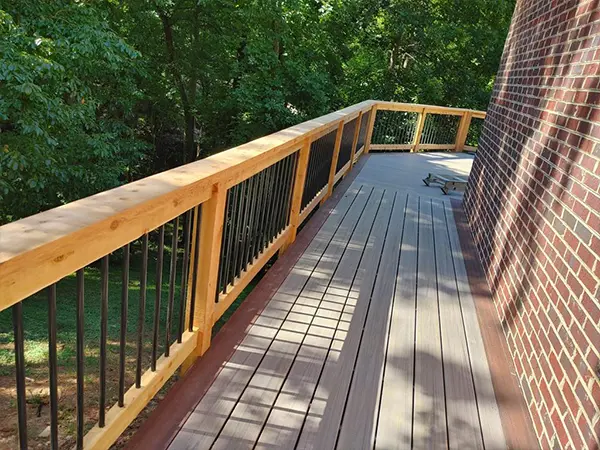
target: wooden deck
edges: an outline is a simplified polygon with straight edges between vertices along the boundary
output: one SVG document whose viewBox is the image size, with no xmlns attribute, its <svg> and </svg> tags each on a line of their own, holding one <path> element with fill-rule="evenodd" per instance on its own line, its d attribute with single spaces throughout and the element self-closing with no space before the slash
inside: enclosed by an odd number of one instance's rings
<svg viewBox="0 0 600 450">
<path fill-rule="evenodd" d="M 374 156 L 352 184 L 280 286 L 222 364 L 208 389 L 172 437 L 169 449 L 233 449 L 237 448 L 284 449 L 450 448 L 459 449 L 496 449 L 507 448 L 453 212 L 448 197 L 443 197 L 439 188 L 421 192 L 394 187 L 388 178 L 380 185 L 370 171 L 384 160 Z"/>
</svg>

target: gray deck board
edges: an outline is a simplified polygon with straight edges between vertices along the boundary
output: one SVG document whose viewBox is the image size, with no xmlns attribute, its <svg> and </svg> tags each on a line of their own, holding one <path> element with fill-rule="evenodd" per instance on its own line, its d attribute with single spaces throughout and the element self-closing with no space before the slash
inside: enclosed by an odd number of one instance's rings
<svg viewBox="0 0 600 450">
<path fill-rule="evenodd" d="M 357 178 L 259 316 L 255 319 L 205 394 L 172 441 L 170 449 L 360 449 L 449 448 L 497 449 L 506 448 L 503 432 L 453 214 L 449 202 L 423 194 L 424 190 L 399 189 L 394 183 L 394 172 L 381 162 Z"/>
<path fill-rule="evenodd" d="M 431 200 L 421 198 L 419 208 L 418 268 L 417 281 L 417 317 L 416 322 L 413 431 L 412 446 L 417 449 L 426 448 L 442 449 L 447 447 L 446 411 L 445 406 L 445 390 L 443 376 L 442 352 L 439 319 L 439 308 L 437 291 L 436 268 L 431 210 Z"/>
<path fill-rule="evenodd" d="M 438 290 L 440 326 L 443 352 L 443 370 L 446 389 L 446 405 L 448 429 L 448 444 L 450 449 L 483 449 L 483 444 L 475 394 L 460 302 L 458 294 L 455 274 L 444 209 L 444 205 L 440 202 L 434 200 L 432 203 Z"/>
<path fill-rule="evenodd" d="M 350 448 L 354 446 L 361 448 L 373 448 L 376 424 L 378 414 L 386 346 L 388 338 L 389 319 L 393 300 L 403 227 L 407 194 L 394 193 L 392 212 L 387 228 L 381 257 L 377 270 L 377 277 L 371 297 L 370 305 L 360 345 L 352 382 L 338 442 L 339 448 Z"/>
<path fill-rule="evenodd" d="M 418 214 L 419 202 L 417 196 L 409 196 L 407 202 L 403 235 L 395 289 L 389 333 L 376 441 L 376 449 L 401 449 L 410 447 L 412 434 L 413 389 L 415 314 L 416 308 L 417 241 L 418 227 Z"/>
</svg>

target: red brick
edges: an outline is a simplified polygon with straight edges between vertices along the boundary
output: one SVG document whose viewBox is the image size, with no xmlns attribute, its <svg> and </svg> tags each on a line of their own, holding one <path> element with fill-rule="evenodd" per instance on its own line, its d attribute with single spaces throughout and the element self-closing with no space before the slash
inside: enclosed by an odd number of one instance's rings
<svg viewBox="0 0 600 450">
<path fill-rule="evenodd" d="M 536 432 L 543 448 L 550 447 L 553 437 L 560 440 L 554 443 L 561 448 L 585 448 L 595 441 L 590 421 L 579 419 L 579 397 L 587 415 L 593 402 L 599 405 L 600 387 L 592 382 L 600 353 L 600 239 L 600 109 L 600 10 L 597 2 L 590 0 L 574 1 L 518 0 L 505 52 L 503 56 L 464 203 L 483 265 L 492 286 L 497 311 L 514 319 L 506 329 L 518 377 L 522 380 L 539 380 L 531 383 L 531 410 Z M 585 399 L 585 383 L 591 383 L 592 399 Z M 525 299 L 518 315 L 513 305 L 518 298 Z M 562 379 L 563 397 L 557 396 L 558 380 Z M 569 385 L 577 386 L 576 394 Z"/>
</svg>

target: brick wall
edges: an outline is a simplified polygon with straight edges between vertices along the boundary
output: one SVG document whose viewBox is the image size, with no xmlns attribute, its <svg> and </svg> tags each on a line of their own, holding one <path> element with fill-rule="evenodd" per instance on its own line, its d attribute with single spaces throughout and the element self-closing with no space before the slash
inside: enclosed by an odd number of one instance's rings
<svg viewBox="0 0 600 450">
<path fill-rule="evenodd" d="M 518 0 L 465 199 L 465 207 L 511 353 L 536 432 L 543 448 L 600 448 L 600 68 L 600 0 Z"/>
</svg>

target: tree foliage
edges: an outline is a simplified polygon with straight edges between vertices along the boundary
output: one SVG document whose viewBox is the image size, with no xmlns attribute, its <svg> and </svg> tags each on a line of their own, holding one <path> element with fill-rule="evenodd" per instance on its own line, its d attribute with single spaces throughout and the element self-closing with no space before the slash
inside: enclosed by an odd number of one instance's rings
<svg viewBox="0 0 600 450">
<path fill-rule="evenodd" d="M 79 0 L 4 0 L 0 10 L 0 223 L 28 215 L 215 152 L 367 98 L 478 108 L 486 108 L 515 0 L 233 0 Z"/>
</svg>

